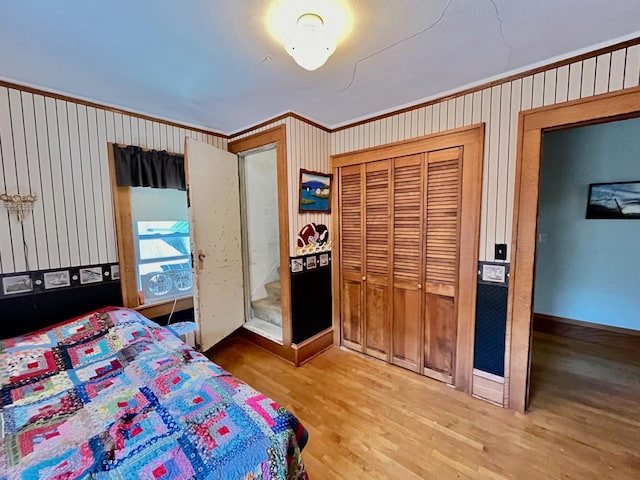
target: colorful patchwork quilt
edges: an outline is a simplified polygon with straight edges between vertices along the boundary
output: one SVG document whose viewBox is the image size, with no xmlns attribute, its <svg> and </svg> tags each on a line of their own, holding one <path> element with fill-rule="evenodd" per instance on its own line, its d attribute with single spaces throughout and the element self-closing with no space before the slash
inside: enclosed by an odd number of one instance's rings
<svg viewBox="0 0 640 480">
<path fill-rule="evenodd" d="M 307 478 L 300 453 L 307 439 L 306 431 L 292 414 L 187 346 L 171 333 L 129 309 L 104 309 L 44 331 L 0 341 L 0 479 L 183 479 L 258 480 L 281 479 L 302 480 Z"/>
</svg>

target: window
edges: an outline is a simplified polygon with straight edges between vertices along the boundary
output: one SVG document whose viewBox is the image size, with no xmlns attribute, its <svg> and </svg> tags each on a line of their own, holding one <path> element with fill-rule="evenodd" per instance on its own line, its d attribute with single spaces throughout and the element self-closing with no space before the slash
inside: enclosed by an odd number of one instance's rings
<svg viewBox="0 0 640 480">
<path fill-rule="evenodd" d="M 190 294 L 192 290 L 192 279 L 190 246 L 189 225 L 188 221 L 136 221 L 134 226 L 138 288 L 144 295 L 145 303 L 152 303 L 159 300 Z"/>
<path fill-rule="evenodd" d="M 138 147 L 109 144 L 108 148 L 112 190 L 114 194 L 114 205 L 123 305 L 140 311 L 149 318 L 167 315 L 173 311 L 187 310 L 193 308 L 192 290 L 193 286 L 191 251 L 187 199 L 184 175 L 184 163 L 182 155 L 143 149 Z"/>
</svg>

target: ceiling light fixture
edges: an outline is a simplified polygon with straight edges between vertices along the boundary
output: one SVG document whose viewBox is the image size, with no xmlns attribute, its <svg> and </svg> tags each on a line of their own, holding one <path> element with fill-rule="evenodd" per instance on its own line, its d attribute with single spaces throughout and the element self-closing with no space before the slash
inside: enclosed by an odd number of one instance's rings
<svg viewBox="0 0 640 480">
<path fill-rule="evenodd" d="M 312 13 L 305 13 L 298 18 L 295 30 L 285 41 L 285 49 L 288 54 L 292 56 L 298 65 L 307 70 L 312 71 L 317 69 L 326 63 L 328 59 L 334 52 L 336 48 L 336 39 L 326 28 L 323 19 L 318 14 Z"/>
</svg>

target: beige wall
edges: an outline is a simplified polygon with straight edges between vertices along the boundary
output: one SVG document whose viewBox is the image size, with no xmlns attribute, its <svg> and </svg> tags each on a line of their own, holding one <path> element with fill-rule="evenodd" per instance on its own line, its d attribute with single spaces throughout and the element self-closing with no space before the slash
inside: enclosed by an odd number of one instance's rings
<svg viewBox="0 0 640 480">
<path fill-rule="evenodd" d="M 511 251 L 518 116 L 521 111 L 636 86 L 640 79 L 640 44 L 626 48 L 515 80 L 506 82 L 468 94 L 462 95 L 410 111 L 335 132 L 331 136 L 331 154 L 337 154 L 385 144 L 481 122 L 486 122 L 480 252 L 480 260 L 494 261 L 494 243 L 505 243 L 509 245 L 508 256 Z"/>
<path fill-rule="evenodd" d="M 107 110 L 0 86 L 0 193 L 34 193 L 39 196 L 34 211 L 25 221 L 23 227 L 3 210 L 0 210 L 0 273 L 21 272 L 28 268 L 33 270 L 117 262 L 117 249 L 107 153 L 107 143 L 112 142 L 183 153 L 185 136 L 194 137 L 226 150 L 227 141 L 223 138 Z"/>
</svg>

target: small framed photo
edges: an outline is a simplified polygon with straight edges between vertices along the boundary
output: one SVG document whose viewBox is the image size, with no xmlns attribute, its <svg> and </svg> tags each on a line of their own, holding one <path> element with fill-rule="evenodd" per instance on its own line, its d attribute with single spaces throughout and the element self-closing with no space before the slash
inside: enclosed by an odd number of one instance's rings
<svg viewBox="0 0 640 480">
<path fill-rule="evenodd" d="M 291 264 L 291 269 L 293 273 L 297 273 L 303 271 L 303 262 L 302 258 L 293 258 Z"/>
<path fill-rule="evenodd" d="M 33 290 L 33 283 L 30 275 L 16 275 L 18 276 L 5 277 L 2 279 L 3 291 L 5 295 L 11 295 L 32 292 Z"/>
<path fill-rule="evenodd" d="M 503 265 L 495 265 L 484 264 L 482 267 L 482 281 L 498 283 L 504 283 L 506 279 L 506 267 Z"/>
<path fill-rule="evenodd" d="M 589 189 L 589 194 L 586 217 L 588 219 L 640 219 L 640 181 L 632 182 L 604 183 L 590 184 Z"/>
<path fill-rule="evenodd" d="M 307 270 L 314 269 L 317 267 L 317 257 L 313 256 L 307 257 L 306 264 Z"/>
<path fill-rule="evenodd" d="M 44 273 L 44 288 L 48 290 L 56 288 L 67 287 L 71 285 L 70 280 L 70 275 L 68 270 L 64 270 L 62 271 L 50 272 Z"/>
<path fill-rule="evenodd" d="M 119 265 L 111 265 L 110 269 L 111 277 L 112 280 L 116 280 L 120 279 L 120 270 Z"/>
<path fill-rule="evenodd" d="M 326 254 L 321 254 L 319 257 L 319 265 L 320 267 L 327 266 L 329 263 L 329 254 L 324 253 Z"/>
<path fill-rule="evenodd" d="M 80 284 L 87 284 L 101 282 L 103 279 L 102 267 L 85 267 L 80 269 Z"/>
</svg>

